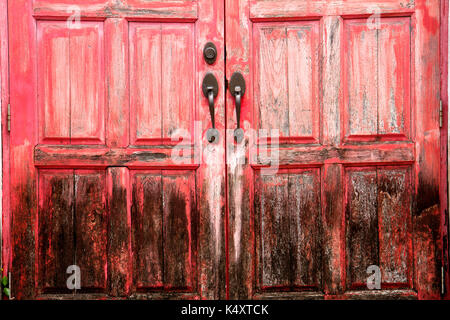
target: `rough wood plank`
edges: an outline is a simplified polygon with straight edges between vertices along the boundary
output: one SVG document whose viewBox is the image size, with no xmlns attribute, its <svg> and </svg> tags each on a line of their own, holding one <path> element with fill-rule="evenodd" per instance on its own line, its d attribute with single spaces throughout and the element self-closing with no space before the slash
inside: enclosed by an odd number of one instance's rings
<svg viewBox="0 0 450 320">
<path fill-rule="evenodd" d="M 66 270 L 69 266 L 73 265 L 75 256 L 73 220 L 74 216 L 74 179 L 73 170 L 45 170 L 39 172 L 39 268 L 38 283 L 41 285 L 39 289 L 46 293 L 53 291 L 62 292 L 67 292 L 66 282 L 67 278 Z"/>
<path fill-rule="evenodd" d="M 368 163 L 412 163 L 414 160 L 414 143 L 406 143 L 403 144 L 367 145 L 350 145 L 341 147 L 329 146 L 312 146 L 280 147 L 278 153 L 278 165 L 305 165 L 329 163 L 355 164 Z M 270 160 L 270 153 L 266 154 L 262 153 L 255 155 L 252 160 L 252 164 L 257 165 L 263 164 Z"/>
<path fill-rule="evenodd" d="M 33 2 L 33 15 L 42 18 L 50 17 L 67 18 L 73 13 L 73 7 L 75 4 L 79 7 L 81 16 L 93 19 L 106 18 L 115 18 L 152 19 L 156 19 L 168 21 L 181 21 L 179 20 L 194 21 L 198 19 L 198 6 L 197 1 L 186 0 L 182 1 L 176 0 L 152 1 L 138 0 L 125 0 L 120 2 L 103 0 L 78 0 L 75 2 L 43 0 L 38 0 Z"/>
<path fill-rule="evenodd" d="M 412 209 L 410 175 L 408 168 L 378 168 L 378 214 L 379 236 L 379 260 L 382 276 L 382 283 L 391 286 L 400 286 L 407 287 L 412 285 L 412 230 L 411 226 L 412 218 Z"/>
<path fill-rule="evenodd" d="M 320 290 L 321 284 L 322 246 L 320 190 L 320 172 L 317 168 L 312 170 L 300 171 L 290 170 L 288 185 L 289 199 L 290 231 L 291 261 L 292 267 L 291 282 L 291 286 L 311 289 Z"/>
<path fill-rule="evenodd" d="M 194 73 L 193 30 L 193 24 L 162 24 L 161 47 L 161 80 L 161 100 L 162 134 L 163 138 L 171 139 L 174 133 L 188 132 L 192 134 L 193 106 L 194 87 L 193 86 Z"/>
<path fill-rule="evenodd" d="M 322 57 L 322 82 L 321 89 L 323 94 L 322 99 L 323 103 L 322 108 L 322 121 L 321 125 L 323 129 L 322 134 L 322 140 L 325 145 L 331 145 L 336 146 L 340 144 L 341 124 L 341 98 L 343 84 L 341 77 L 342 73 L 341 66 L 341 51 L 341 45 L 343 45 L 343 20 L 339 17 L 323 17 L 323 30 L 321 39 Z"/>
<path fill-rule="evenodd" d="M 130 293 L 132 280 L 131 241 L 131 219 L 130 206 L 131 186 L 129 176 L 129 172 L 127 168 L 119 168 L 109 168 L 107 172 L 107 185 L 108 189 L 107 204 L 109 221 L 108 234 L 108 286 L 109 294 L 114 297 L 122 297 L 126 296 Z"/>
<path fill-rule="evenodd" d="M 416 141 L 415 186 L 416 204 L 413 221 L 415 238 L 414 239 L 415 256 L 416 284 L 420 299 L 435 299 L 440 297 L 440 267 L 442 260 L 442 245 L 439 209 L 440 204 L 439 193 L 439 153 L 440 149 L 439 142 L 439 57 L 439 0 L 416 0 L 414 56 L 415 102 L 417 118 L 416 125 Z"/>
<path fill-rule="evenodd" d="M 106 175 L 105 171 L 90 170 L 75 170 L 75 216 L 74 220 L 75 236 L 75 264 L 79 266 L 81 270 L 81 290 L 86 290 L 105 291 L 107 283 L 107 232 L 108 228 L 107 223 L 106 200 Z"/>
<path fill-rule="evenodd" d="M 407 137 L 410 137 L 410 101 L 411 97 L 410 93 L 411 83 L 411 45 L 410 18 L 383 18 L 380 29 L 378 31 L 378 80 L 378 134 L 401 134 Z"/>
<path fill-rule="evenodd" d="M 307 17 L 357 15 L 373 13 L 374 8 L 379 8 L 382 12 L 391 13 L 409 13 L 414 11 L 414 1 L 388 0 L 370 0 L 362 2 L 358 0 L 337 1 L 329 0 L 317 0 L 313 1 L 307 0 L 250 0 L 250 17 L 252 21 L 279 20 L 293 19 Z"/>
<path fill-rule="evenodd" d="M 345 117 L 346 135 L 377 135 L 377 108 L 378 104 L 377 91 L 378 84 L 377 61 L 377 30 L 369 28 L 365 19 L 346 20 L 344 24 L 345 41 L 344 48 L 345 52 L 344 85 L 346 90 L 344 92 L 344 99 Z"/>
<path fill-rule="evenodd" d="M 348 171 L 346 181 L 347 186 L 346 205 L 346 213 L 347 225 L 346 230 L 347 252 L 347 285 L 349 289 L 354 289 L 360 287 L 366 287 L 367 269 L 370 265 L 379 265 L 378 229 L 377 208 L 377 175 L 376 168 L 368 169 L 359 168 Z"/>
<path fill-rule="evenodd" d="M 31 15 L 31 1 L 19 0 L 14 2 L 8 1 L 9 34 L 16 35 L 9 39 L 10 67 L 10 80 L 11 112 L 12 117 L 11 126 L 11 154 L 11 214 L 13 218 L 11 224 L 11 234 L 12 258 L 10 271 L 14 280 L 12 295 L 17 299 L 32 299 L 35 294 L 35 241 L 36 237 L 35 233 L 37 204 L 36 170 L 33 164 L 32 154 L 34 145 L 37 141 L 37 125 L 35 121 L 37 116 L 36 89 L 36 60 L 37 56 L 36 39 L 36 24 Z"/>
<path fill-rule="evenodd" d="M 122 148 L 118 149 L 87 147 L 68 147 L 68 148 L 57 146 L 37 146 L 35 150 L 35 162 L 38 167 L 95 167 L 104 168 L 114 166 L 124 166 L 137 168 L 141 167 L 167 167 L 178 168 L 187 167 L 198 168 L 200 164 L 194 162 L 194 149 L 186 146 L 185 153 L 180 159 L 185 161 L 185 164 L 181 164 L 177 161 L 171 158 L 174 151 L 172 147 L 160 148 L 146 148 L 138 149 L 130 148 L 124 149 Z"/>
<path fill-rule="evenodd" d="M 255 72 L 257 82 L 255 89 L 256 100 L 258 104 L 259 120 L 258 128 L 267 130 L 274 129 L 280 130 L 280 136 L 289 136 L 289 110 L 287 74 L 287 51 L 286 28 L 282 26 L 263 25 L 255 28 L 256 48 L 255 53 L 257 56 L 257 66 Z"/>
<path fill-rule="evenodd" d="M 192 229 L 192 219 L 196 212 L 194 194 L 195 178 L 192 172 L 181 172 L 163 171 L 163 176 L 162 180 L 163 188 L 163 209 L 164 231 L 163 239 L 164 245 L 164 286 L 168 289 L 176 289 L 191 290 L 195 284 L 193 275 L 196 271 L 192 269 L 193 251 L 195 242 L 192 238 L 198 231 Z"/>
<path fill-rule="evenodd" d="M 133 267 L 134 285 L 137 289 L 162 288 L 164 279 L 163 236 L 163 219 L 162 184 L 161 171 L 141 172 L 138 171 L 133 173 L 132 186 L 133 184 L 131 220 L 132 218 L 132 235 Z"/>
<path fill-rule="evenodd" d="M 131 107 L 131 128 L 133 143 L 137 142 L 141 139 L 162 138 L 162 122 L 161 95 L 168 94 L 161 91 L 161 25 L 152 23 L 131 23 L 130 28 L 130 74 L 132 95 L 130 103 Z"/>
<path fill-rule="evenodd" d="M 39 21 L 37 29 L 40 40 L 38 44 L 38 58 L 42 62 L 38 64 L 38 82 L 40 122 L 39 126 L 40 134 L 40 140 L 43 142 L 52 142 L 61 144 L 70 143 L 70 117 L 71 113 L 70 92 L 70 37 L 69 30 L 64 22 L 55 22 Z"/>
<path fill-rule="evenodd" d="M 130 138 L 130 100 L 129 91 L 130 87 L 129 74 L 130 65 L 129 64 L 129 51 L 131 50 L 128 37 L 129 31 L 129 23 L 122 19 L 107 19 L 104 24 L 105 34 L 105 59 L 106 75 L 107 102 L 108 118 L 106 134 L 106 144 L 110 147 L 128 147 Z"/>
<path fill-rule="evenodd" d="M 341 165 L 335 164 L 328 164 L 324 166 L 322 173 L 323 185 L 322 193 L 323 219 L 323 285 L 325 294 L 330 295 L 335 295 L 343 292 L 345 288 L 345 228 L 344 190 L 345 183 L 344 180 L 344 169 Z"/>
<path fill-rule="evenodd" d="M 291 254 L 290 231 L 289 203 L 288 174 L 280 174 L 271 176 L 260 175 L 256 177 L 256 193 L 255 198 L 257 202 L 256 207 L 256 213 L 259 217 L 259 223 L 257 226 L 261 233 L 260 240 L 260 258 L 258 263 L 258 267 L 261 279 L 261 288 L 282 287 L 289 287 L 291 283 Z"/>
<path fill-rule="evenodd" d="M 81 22 L 81 27 L 78 29 L 72 28 L 70 31 L 70 80 L 71 122 L 70 126 L 72 143 L 92 144 L 93 143 L 97 144 L 104 141 L 105 134 L 104 130 L 105 126 L 105 96 L 104 85 L 105 81 L 104 60 L 104 47 L 103 24 L 98 22 Z"/>
</svg>

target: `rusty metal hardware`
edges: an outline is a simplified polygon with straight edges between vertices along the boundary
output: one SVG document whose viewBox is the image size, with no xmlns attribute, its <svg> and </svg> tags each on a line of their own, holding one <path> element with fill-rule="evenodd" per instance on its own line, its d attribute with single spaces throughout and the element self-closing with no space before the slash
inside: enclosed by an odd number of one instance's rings
<svg viewBox="0 0 450 320">
<path fill-rule="evenodd" d="M 240 127 L 241 103 L 243 95 L 244 96 L 246 89 L 245 79 L 240 72 L 234 72 L 230 80 L 229 87 L 231 95 L 235 97 L 236 109 L 237 123 L 237 127 L 234 132 L 234 137 L 236 142 L 239 143 L 243 141 L 244 135 L 244 131 Z"/>
<path fill-rule="evenodd" d="M 204 58 L 207 63 L 211 65 L 212 64 L 216 61 L 217 57 L 217 49 L 213 42 L 208 42 L 205 46 L 203 52 Z"/>
<path fill-rule="evenodd" d="M 211 116 L 212 128 L 207 131 L 207 138 L 208 142 L 212 143 L 214 142 L 218 142 L 219 138 L 219 133 L 215 126 L 215 114 L 214 101 L 218 94 L 219 88 L 218 83 L 216 77 L 211 73 L 209 72 L 205 75 L 202 86 L 202 90 L 204 95 L 208 100 L 210 113 Z"/>
</svg>

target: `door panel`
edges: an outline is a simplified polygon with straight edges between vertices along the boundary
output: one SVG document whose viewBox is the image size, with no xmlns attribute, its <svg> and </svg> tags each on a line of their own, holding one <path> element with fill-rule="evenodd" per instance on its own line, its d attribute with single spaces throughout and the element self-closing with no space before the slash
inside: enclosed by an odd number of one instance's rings
<svg viewBox="0 0 450 320">
<path fill-rule="evenodd" d="M 104 73 L 103 22 L 80 22 L 80 29 L 70 29 L 65 21 L 38 21 L 37 25 L 38 49 L 37 58 L 44 63 L 38 63 L 38 74 L 39 118 L 40 142 L 44 143 L 65 144 L 97 144 L 104 143 L 104 135 L 105 113 L 104 109 L 105 99 L 104 83 L 105 83 Z M 89 123 L 84 119 L 92 119 Z"/>
<path fill-rule="evenodd" d="M 411 84 L 411 64 L 413 60 L 411 53 L 411 17 L 388 17 L 379 19 L 379 29 L 373 29 L 373 26 L 367 23 L 367 18 L 361 19 L 349 19 L 344 21 L 344 72 L 343 81 L 347 84 L 344 88 L 344 133 L 346 141 L 407 140 L 410 136 L 411 110 L 410 112 L 411 98 L 410 92 Z"/>
<path fill-rule="evenodd" d="M 255 24 L 254 43 L 255 69 L 255 82 L 260 83 L 255 88 L 255 99 L 259 106 L 259 111 L 255 115 L 254 121 L 258 124 L 257 129 L 279 129 L 281 141 L 286 142 L 309 142 L 313 143 L 319 141 L 319 105 L 318 101 L 319 87 L 319 67 L 318 63 L 319 35 L 319 21 L 303 21 L 292 23 L 261 23 Z"/>
<path fill-rule="evenodd" d="M 262 243 L 256 249 L 257 270 L 261 273 L 259 277 L 260 281 L 258 288 L 265 291 L 277 291 L 281 289 L 291 291 L 295 288 L 315 289 L 319 288 L 321 279 L 320 262 L 321 256 L 320 231 L 321 225 L 315 222 L 320 218 L 320 172 L 317 168 L 310 170 L 280 170 L 277 175 L 255 175 L 255 225 L 261 228 L 257 232 L 257 242 Z"/>
<path fill-rule="evenodd" d="M 193 291 L 193 287 L 196 282 L 196 253 L 198 229 L 198 219 L 195 207 L 195 174 L 189 171 L 182 172 L 158 171 L 144 172 L 140 170 L 134 170 L 131 175 L 133 188 L 132 193 L 132 209 L 131 213 L 132 225 L 132 248 L 135 253 L 134 266 L 137 290 L 147 290 L 164 288 L 171 290 Z"/>
<path fill-rule="evenodd" d="M 226 2 L 227 50 L 227 78 L 239 70 L 244 76 L 248 88 L 242 102 L 241 126 L 245 131 L 245 141 L 237 145 L 232 138 L 227 140 L 229 221 L 229 298 L 364 298 L 381 296 L 387 298 L 439 298 L 441 246 L 438 185 L 439 181 L 439 123 L 438 119 L 439 93 L 439 1 L 418 1 L 405 4 L 395 0 L 365 1 L 304 1 L 239 0 Z M 370 291 L 367 287 L 369 265 L 378 265 L 382 271 L 381 291 Z M 227 128 L 236 129 L 235 98 L 227 93 Z M 279 138 L 261 139 L 271 129 L 279 129 Z M 235 190 L 248 190 L 238 196 Z"/>
<path fill-rule="evenodd" d="M 223 229 L 225 216 L 224 121 L 224 95 L 215 98 L 215 123 L 221 139 L 212 146 L 206 139 L 206 131 L 212 126 L 208 102 L 201 93 L 201 83 L 207 71 L 220 80 L 224 78 L 224 2 L 183 0 L 155 2 L 138 0 L 116 1 L 71 1 L 18 0 L 9 3 L 11 80 L 16 84 L 11 87 L 11 106 L 14 119 L 11 124 L 12 214 L 12 271 L 16 298 L 70 298 L 74 293 L 66 287 L 67 267 L 77 264 L 81 270 L 81 289 L 74 294 L 86 297 L 211 298 L 225 297 L 225 234 Z M 208 41 L 215 41 L 218 55 L 216 63 L 210 67 L 203 59 L 203 48 Z M 216 161 L 216 165 L 210 167 L 203 158 Z M 218 91 L 224 93 L 223 80 Z"/>
</svg>

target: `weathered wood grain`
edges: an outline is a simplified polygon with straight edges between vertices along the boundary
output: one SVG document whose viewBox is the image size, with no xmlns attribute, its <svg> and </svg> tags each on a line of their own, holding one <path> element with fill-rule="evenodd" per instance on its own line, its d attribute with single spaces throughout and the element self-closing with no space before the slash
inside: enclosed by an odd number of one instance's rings
<svg viewBox="0 0 450 320">
<path fill-rule="evenodd" d="M 116 167 L 114 168 L 109 168 L 107 172 L 107 199 L 108 221 L 108 249 L 107 253 L 108 265 L 108 294 L 114 297 L 125 297 L 130 294 L 132 281 L 132 274 L 136 271 L 132 269 L 131 232 L 131 197 L 130 178 L 128 169 Z"/>
<path fill-rule="evenodd" d="M 66 269 L 70 266 L 74 264 L 75 253 L 74 230 L 74 179 L 73 170 L 45 170 L 39 172 L 39 188 L 40 192 L 39 207 L 39 228 L 38 232 L 39 236 L 39 278 L 41 282 L 40 288 L 44 293 L 55 292 L 68 292 L 66 285 Z"/>
<path fill-rule="evenodd" d="M 74 196 L 75 200 L 74 226 L 75 248 L 75 264 L 79 266 L 81 271 L 81 289 L 87 291 L 97 291 L 104 292 L 107 284 L 107 234 L 108 230 L 106 204 L 106 175 L 104 171 L 90 170 L 75 170 L 75 192 Z"/>
<path fill-rule="evenodd" d="M 164 279 L 163 236 L 163 216 L 162 211 L 163 207 L 162 196 L 162 180 L 160 171 L 143 173 L 133 174 L 132 183 L 133 187 L 132 198 L 132 209 L 131 213 L 132 225 L 132 233 L 133 267 L 134 283 L 137 289 L 162 287 Z"/>
</svg>

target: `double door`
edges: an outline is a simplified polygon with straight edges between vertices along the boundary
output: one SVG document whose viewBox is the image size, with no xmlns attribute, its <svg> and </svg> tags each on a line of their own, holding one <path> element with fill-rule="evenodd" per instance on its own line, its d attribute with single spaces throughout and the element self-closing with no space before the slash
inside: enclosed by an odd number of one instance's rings
<svg viewBox="0 0 450 320">
<path fill-rule="evenodd" d="M 443 259 L 440 200 L 439 59 L 439 0 L 402 1 L 398 0 L 343 1 L 183 0 L 154 1 L 134 0 L 57 1 L 43 0 L 17 0 L 8 2 L 11 113 L 10 158 L 11 249 L 10 255 L 13 295 L 18 298 L 93 297 L 240 299 L 255 298 L 350 298 L 383 297 L 439 298 L 442 266 Z M 67 289 L 68 266 L 80 267 L 81 289 Z M 368 267 L 374 265 L 379 274 L 381 290 L 367 289 Z"/>
</svg>

